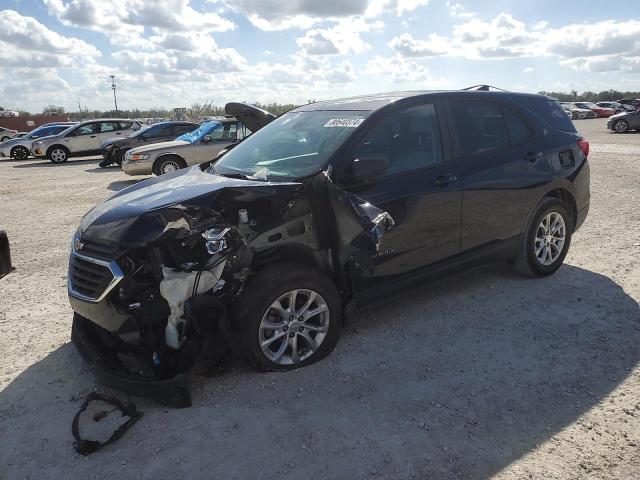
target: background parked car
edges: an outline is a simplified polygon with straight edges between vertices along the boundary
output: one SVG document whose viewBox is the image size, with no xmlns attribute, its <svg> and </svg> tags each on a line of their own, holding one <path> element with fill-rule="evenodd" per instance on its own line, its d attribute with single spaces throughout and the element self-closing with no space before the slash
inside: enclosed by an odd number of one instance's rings
<svg viewBox="0 0 640 480">
<path fill-rule="evenodd" d="M 609 117 L 615 113 L 615 109 L 611 108 L 600 107 L 595 104 L 591 102 L 575 102 L 575 104 L 578 108 L 587 109 L 592 111 L 600 118 L 605 118 Z"/>
<path fill-rule="evenodd" d="M 0 141 L 3 142 L 8 140 L 14 137 L 18 132 L 17 130 L 12 130 L 7 128 L 1 127 L 0 128 Z"/>
<path fill-rule="evenodd" d="M 249 135 L 252 132 L 235 118 L 227 118 L 209 122 L 203 124 L 191 133 L 184 134 L 173 141 L 152 144 L 131 149 L 125 155 L 122 165 L 123 171 L 129 175 L 149 175 L 153 173 L 159 175 L 174 171 L 211 160 L 216 157 L 219 152 Z"/>
<path fill-rule="evenodd" d="M 564 102 L 560 104 L 565 111 L 571 111 L 571 118 L 574 120 L 589 118 L 596 118 L 597 114 L 588 109 L 579 108 L 576 104 L 568 102 Z"/>
<path fill-rule="evenodd" d="M 630 130 L 640 130 L 640 109 L 632 112 L 625 112 L 614 115 L 610 117 L 607 123 L 607 128 L 617 133 L 625 133 Z"/>
<path fill-rule="evenodd" d="M 116 136 L 125 137 L 142 128 L 138 122 L 127 119 L 101 119 L 81 122 L 77 125 L 70 127 L 56 136 L 50 137 L 33 142 L 32 155 L 41 158 L 47 158 L 54 163 L 65 163 L 70 157 L 91 155 L 100 153 L 100 147 L 103 141 Z"/>
<path fill-rule="evenodd" d="M 7 141 L 0 144 L 0 157 L 10 157 L 18 160 L 22 160 L 29 157 L 33 141 L 49 136 L 58 134 L 76 124 L 69 122 L 56 124 L 47 124 L 35 129 L 21 137 L 15 137 Z"/>
<path fill-rule="evenodd" d="M 1 107 L 0 108 L 0 117 L 18 117 L 20 113 L 14 110 L 8 110 Z"/>
<path fill-rule="evenodd" d="M 199 127 L 199 124 L 191 122 L 175 121 L 167 121 L 144 127 L 125 138 L 117 137 L 106 140 L 101 146 L 103 158 L 99 165 L 104 168 L 113 163 L 121 165 L 123 159 L 126 152 L 130 149 L 145 145 L 173 140 L 182 135 L 191 132 Z"/>
</svg>

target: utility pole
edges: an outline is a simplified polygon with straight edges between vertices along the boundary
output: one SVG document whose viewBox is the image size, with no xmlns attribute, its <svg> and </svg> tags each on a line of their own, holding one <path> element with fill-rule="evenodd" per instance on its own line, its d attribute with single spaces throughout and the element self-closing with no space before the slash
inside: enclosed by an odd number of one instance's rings
<svg viewBox="0 0 640 480">
<path fill-rule="evenodd" d="M 113 91 L 114 96 L 114 100 L 115 108 L 116 113 L 118 113 L 117 99 L 116 94 L 116 86 L 115 77 L 114 75 L 110 75 L 111 81 L 111 87 Z"/>
</svg>

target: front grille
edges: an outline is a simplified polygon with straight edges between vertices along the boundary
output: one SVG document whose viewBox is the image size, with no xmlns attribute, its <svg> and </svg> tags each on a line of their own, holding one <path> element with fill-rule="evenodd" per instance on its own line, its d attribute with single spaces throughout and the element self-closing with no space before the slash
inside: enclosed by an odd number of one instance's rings
<svg viewBox="0 0 640 480">
<path fill-rule="evenodd" d="M 81 239 L 81 248 L 77 248 L 78 252 L 84 256 L 92 257 L 97 259 L 110 261 L 116 259 L 118 255 L 118 248 L 113 246 L 89 240 Z"/>
<path fill-rule="evenodd" d="M 69 269 L 69 283 L 70 291 L 93 300 L 99 300 L 111 285 L 115 278 L 113 272 L 108 266 L 92 262 L 72 254 Z"/>
</svg>

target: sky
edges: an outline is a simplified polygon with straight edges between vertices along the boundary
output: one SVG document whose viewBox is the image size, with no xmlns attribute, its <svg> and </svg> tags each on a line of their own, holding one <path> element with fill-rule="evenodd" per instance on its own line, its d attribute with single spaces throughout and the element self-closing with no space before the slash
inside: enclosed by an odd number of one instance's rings
<svg viewBox="0 0 640 480">
<path fill-rule="evenodd" d="M 527 1 L 487 0 L 32 0 L 0 0 L 0 106 L 39 113 L 46 104 L 62 105 L 70 112 L 82 108 L 106 110 L 113 108 L 110 74 L 116 77 L 119 109 L 189 107 L 194 103 L 223 105 L 229 101 L 296 103 L 395 90 L 458 89 L 477 84 L 490 84 L 504 89 L 529 92 L 610 89 L 640 91 L 640 0 L 617 0 L 614 8 L 600 0 L 531 0 Z"/>
</svg>

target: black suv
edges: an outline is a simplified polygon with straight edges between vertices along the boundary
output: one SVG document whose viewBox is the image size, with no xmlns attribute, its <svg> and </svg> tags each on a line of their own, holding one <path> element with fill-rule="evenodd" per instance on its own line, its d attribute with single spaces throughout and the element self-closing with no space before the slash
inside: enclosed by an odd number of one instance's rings
<svg viewBox="0 0 640 480">
<path fill-rule="evenodd" d="M 74 237 L 68 277 L 69 296 L 74 313 L 72 338 L 102 383 L 178 406 L 189 405 L 188 372 L 205 350 L 231 348 L 246 354 L 258 367 L 270 370 L 292 369 L 320 360 L 336 346 L 345 315 L 356 306 L 450 271 L 486 262 L 508 261 L 525 274 L 541 277 L 558 270 L 568 251 L 572 233 L 584 222 L 589 206 L 588 142 L 580 137 L 556 99 L 537 95 L 484 91 L 445 91 L 380 94 L 311 104 L 282 115 L 211 162 L 141 182 L 120 192 L 87 213 Z M 245 123 L 272 120 L 253 107 L 234 104 L 232 115 Z"/>
</svg>

